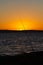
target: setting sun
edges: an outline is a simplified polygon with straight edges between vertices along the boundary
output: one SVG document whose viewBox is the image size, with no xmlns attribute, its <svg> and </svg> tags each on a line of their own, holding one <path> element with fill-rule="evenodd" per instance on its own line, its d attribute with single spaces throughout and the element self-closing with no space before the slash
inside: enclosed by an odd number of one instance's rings
<svg viewBox="0 0 43 65">
<path fill-rule="evenodd" d="M 32 0 L 34 1 L 30 0 L 1 0 L 3 1 L 0 0 L 0 30 L 43 30 L 43 1 L 41 0 L 41 3 L 40 0 L 39 1 L 37 0 Z"/>
</svg>

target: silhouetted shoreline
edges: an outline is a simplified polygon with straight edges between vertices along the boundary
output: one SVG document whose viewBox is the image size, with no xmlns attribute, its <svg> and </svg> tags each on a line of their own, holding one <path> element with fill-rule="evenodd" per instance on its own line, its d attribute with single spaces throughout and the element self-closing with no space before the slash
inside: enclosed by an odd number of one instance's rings
<svg viewBox="0 0 43 65">
<path fill-rule="evenodd" d="M 36 52 L 36 53 L 24 54 L 14 56 L 10 56 L 4 55 L 6 56 L 0 56 L 0 63 L 3 64 L 11 64 L 15 65 L 13 64 L 17 65 L 20 64 L 18 65 L 24 64 L 28 64 L 26 65 L 32 64 L 36 64 L 38 61 L 38 63 L 42 62 L 41 63 L 43 62 L 43 58 L 42 59 L 43 53 L 43 52 Z M 39 62 L 39 61 L 40 61 L 41 62 Z M 42 60 L 42 61 L 41 61 L 41 60 Z"/>
</svg>

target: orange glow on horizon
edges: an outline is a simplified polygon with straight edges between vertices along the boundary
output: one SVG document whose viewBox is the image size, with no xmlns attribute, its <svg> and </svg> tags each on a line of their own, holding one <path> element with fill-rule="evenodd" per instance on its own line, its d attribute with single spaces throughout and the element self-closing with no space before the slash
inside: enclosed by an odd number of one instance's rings
<svg viewBox="0 0 43 65">
<path fill-rule="evenodd" d="M 14 23 L 15 22 L 3 23 L 4 24 L 0 23 L 0 30 L 22 30 L 20 31 L 25 30 L 43 30 L 43 23 L 37 22 L 29 22 L 25 20 L 26 21 L 17 21 Z"/>
</svg>

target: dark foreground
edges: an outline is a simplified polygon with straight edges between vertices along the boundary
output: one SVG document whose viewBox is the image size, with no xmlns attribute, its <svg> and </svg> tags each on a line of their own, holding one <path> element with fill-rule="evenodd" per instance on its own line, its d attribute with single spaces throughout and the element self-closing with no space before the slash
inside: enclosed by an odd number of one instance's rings
<svg viewBox="0 0 43 65">
<path fill-rule="evenodd" d="M 20 54 L 29 53 L 34 52 L 43 51 L 43 31 L 4 31 L 0 30 L 0 55 L 3 56 L 7 55 L 12 56 Z"/>
<path fill-rule="evenodd" d="M 9 64 L 14 65 L 30 65 L 35 64 L 33 65 L 37 64 L 38 64 L 38 65 L 43 63 L 43 52 L 42 51 L 40 52 L 34 52 L 27 54 L 26 53 L 18 55 L 13 56 L 9 56 L 5 55 L 6 56 L 0 56 L 0 65 L 2 64 L 3 65 L 3 64 L 6 65 L 11 65 Z"/>
</svg>

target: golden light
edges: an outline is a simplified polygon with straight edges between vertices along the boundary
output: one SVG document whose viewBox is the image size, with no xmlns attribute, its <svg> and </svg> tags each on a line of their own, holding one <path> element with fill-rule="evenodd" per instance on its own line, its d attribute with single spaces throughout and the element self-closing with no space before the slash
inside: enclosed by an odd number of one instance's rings
<svg viewBox="0 0 43 65">
<path fill-rule="evenodd" d="M 25 20 L 27 19 L 21 21 L 19 20 L 15 20 L 15 23 L 13 19 L 13 22 L 6 23 L 8 22 L 5 23 L 0 23 L 0 30 L 20 30 L 18 31 L 27 30 L 43 30 L 43 23 L 37 22 L 33 22 L 32 20 L 32 22 L 29 20 Z"/>
<path fill-rule="evenodd" d="M 24 23 L 23 25 L 20 21 L 18 22 L 17 22 L 15 26 L 16 28 L 16 30 L 24 30 Z"/>
</svg>

